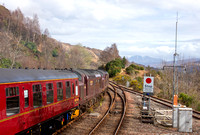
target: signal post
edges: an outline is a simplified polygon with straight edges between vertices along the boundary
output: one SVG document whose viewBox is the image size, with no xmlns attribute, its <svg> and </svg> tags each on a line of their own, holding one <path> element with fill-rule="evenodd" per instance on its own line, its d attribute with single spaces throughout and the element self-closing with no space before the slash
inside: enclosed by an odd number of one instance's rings
<svg viewBox="0 0 200 135">
<path fill-rule="evenodd" d="M 148 76 L 144 76 L 143 91 L 142 103 L 141 114 L 141 118 L 142 122 L 154 123 L 154 117 L 152 112 L 150 108 L 150 101 L 151 97 L 149 96 L 153 95 L 154 83 L 154 77 Z"/>
</svg>

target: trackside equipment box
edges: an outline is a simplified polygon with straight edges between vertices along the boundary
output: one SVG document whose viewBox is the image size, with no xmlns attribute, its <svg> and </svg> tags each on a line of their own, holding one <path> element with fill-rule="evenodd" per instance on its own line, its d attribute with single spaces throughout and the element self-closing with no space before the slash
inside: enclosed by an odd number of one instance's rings
<svg viewBox="0 0 200 135">
<path fill-rule="evenodd" d="M 192 108 L 179 108 L 178 111 L 178 131 L 181 132 L 192 132 Z"/>
<path fill-rule="evenodd" d="M 178 126 L 178 109 L 181 107 L 177 105 L 173 105 L 173 116 L 172 114 L 173 118 L 173 123 L 172 123 L 174 128 L 177 128 Z"/>
</svg>

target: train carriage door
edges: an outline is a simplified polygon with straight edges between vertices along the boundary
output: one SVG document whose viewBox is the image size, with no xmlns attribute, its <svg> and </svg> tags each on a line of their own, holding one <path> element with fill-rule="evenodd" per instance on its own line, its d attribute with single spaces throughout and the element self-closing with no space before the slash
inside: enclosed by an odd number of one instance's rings
<svg viewBox="0 0 200 135">
<path fill-rule="evenodd" d="M 86 98 L 88 95 L 88 91 L 87 80 L 88 82 L 86 75 L 84 78 L 84 88 Z"/>
<path fill-rule="evenodd" d="M 76 80 L 77 81 L 72 81 L 71 85 L 72 87 L 72 97 L 75 97 L 73 98 L 74 104 L 76 104 L 78 103 L 77 99 L 80 98 L 76 96 L 78 96 L 78 81 Z"/>
<path fill-rule="evenodd" d="M 20 102 L 20 111 L 21 109 L 20 113 L 28 112 L 31 109 L 30 104 L 30 91 L 31 91 L 28 83 L 24 84 L 20 84 L 19 86 Z M 28 116 L 26 115 L 27 116 L 23 115 L 20 115 L 18 118 L 18 122 L 17 126 L 18 125 L 20 130 L 23 130 L 27 128 L 28 127 L 31 120 L 32 119 L 27 119 Z"/>
<path fill-rule="evenodd" d="M 21 97 L 23 111 L 26 111 L 30 110 L 30 90 L 28 86 L 28 84 L 22 84 L 22 99 Z"/>
<path fill-rule="evenodd" d="M 74 82 L 71 82 L 72 90 L 72 97 L 75 97 L 75 87 Z"/>
<path fill-rule="evenodd" d="M 71 91 L 72 95 L 71 93 L 72 96 L 71 96 L 73 100 L 72 101 L 73 106 L 74 106 L 74 102 L 75 94 L 75 84 L 73 80 L 71 83 L 71 87 L 72 93 Z"/>
<path fill-rule="evenodd" d="M 71 93 L 72 97 L 71 95 L 72 98 L 71 103 L 73 107 L 75 103 L 75 101 L 74 103 L 75 95 L 75 84 L 73 80 L 71 83 L 71 85 L 72 95 Z"/>
</svg>

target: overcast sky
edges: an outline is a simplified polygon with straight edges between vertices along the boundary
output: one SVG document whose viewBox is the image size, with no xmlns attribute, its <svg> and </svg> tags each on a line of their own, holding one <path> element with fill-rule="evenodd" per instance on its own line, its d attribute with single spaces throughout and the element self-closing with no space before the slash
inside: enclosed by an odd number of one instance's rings
<svg viewBox="0 0 200 135">
<path fill-rule="evenodd" d="M 87 46 L 93 48 L 103 49 L 113 43 L 117 44 L 121 56 L 129 57 L 134 55 L 149 56 L 157 58 L 161 58 L 168 60 L 173 58 L 175 39 L 176 13 L 179 12 L 178 29 L 178 53 L 184 58 L 189 57 L 191 58 L 196 57 L 200 58 L 200 0 L 0 0 L 0 4 L 4 4 L 9 10 L 13 10 L 19 7 L 25 16 L 32 17 L 34 13 L 38 15 L 42 31 L 43 29 L 48 28 L 52 37 L 60 41 L 72 44 L 76 44 L 80 43 L 84 46 Z"/>
</svg>

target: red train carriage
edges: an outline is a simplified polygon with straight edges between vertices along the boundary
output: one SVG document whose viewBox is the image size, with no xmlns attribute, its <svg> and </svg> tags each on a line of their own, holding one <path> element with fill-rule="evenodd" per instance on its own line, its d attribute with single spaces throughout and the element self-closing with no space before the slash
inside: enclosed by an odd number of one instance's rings
<svg viewBox="0 0 200 135">
<path fill-rule="evenodd" d="M 104 71 L 95 70 L 83 69 L 73 69 L 72 72 L 76 73 L 78 75 L 79 79 L 79 85 L 80 89 L 79 93 L 80 97 L 80 106 L 81 110 L 84 110 L 88 107 L 86 106 L 91 106 L 101 95 L 107 87 L 104 82 L 105 82 L 105 76 L 108 76 L 108 73 Z"/>
<path fill-rule="evenodd" d="M 108 87 L 109 81 L 109 76 L 108 72 L 107 72 L 103 70 L 98 70 L 96 71 L 100 73 L 102 77 L 101 80 L 101 84 L 100 85 L 104 88 L 102 89 L 106 89 Z"/>
<path fill-rule="evenodd" d="M 50 134 L 65 123 L 72 117 L 77 116 L 79 112 L 77 109 L 79 104 L 79 92 L 78 88 L 79 84 L 77 75 L 69 71 L 61 72 L 63 71 L 41 70 L 12 69 L 0 69 L 0 130 L 0 134 L 5 135 L 20 133 L 31 134 L 39 134 L 40 132 L 43 134 Z"/>
</svg>

